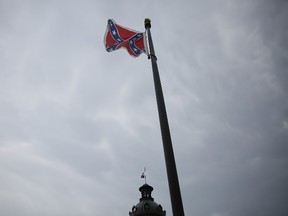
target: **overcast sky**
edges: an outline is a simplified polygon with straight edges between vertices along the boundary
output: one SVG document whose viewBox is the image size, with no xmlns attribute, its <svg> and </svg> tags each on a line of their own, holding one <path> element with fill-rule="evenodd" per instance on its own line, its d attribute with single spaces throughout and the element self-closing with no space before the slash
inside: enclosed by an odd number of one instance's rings
<svg viewBox="0 0 288 216">
<path fill-rule="evenodd" d="M 91 1 L 63 0 L 59 1 L 29 0 L 0 0 L 0 216 L 113 216 L 126 215 L 139 200 L 140 196 L 138 189 L 144 182 L 140 177 L 144 167 L 147 167 L 147 182 L 154 187 L 153 197 L 167 212 L 167 216 L 172 216 L 166 171 L 150 62 L 144 54 L 137 58 L 130 57 L 124 49 L 110 53 L 106 52 L 103 42 L 107 19 L 111 18 L 121 25 L 139 31 L 144 31 L 144 18 L 149 17 L 152 22 L 151 30 L 165 98 L 184 208 L 185 216 L 288 216 L 288 46 L 288 2 L 284 0 L 207 0 L 151 0 Z"/>
</svg>

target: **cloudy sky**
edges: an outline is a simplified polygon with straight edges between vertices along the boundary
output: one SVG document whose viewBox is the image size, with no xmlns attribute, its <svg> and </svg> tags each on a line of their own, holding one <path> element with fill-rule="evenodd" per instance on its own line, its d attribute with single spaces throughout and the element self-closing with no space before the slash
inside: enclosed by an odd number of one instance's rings
<svg viewBox="0 0 288 216">
<path fill-rule="evenodd" d="M 0 211 L 2 216 L 83 216 L 126 215 L 140 199 L 138 188 L 144 183 L 140 176 L 145 166 L 147 170 L 147 182 L 154 187 L 153 196 L 157 203 L 161 203 L 168 216 L 172 214 L 150 62 L 145 55 L 135 58 L 129 56 L 124 49 L 109 53 L 104 50 L 103 40 L 108 18 L 112 18 L 121 25 L 144 32 L 143 18 L 149 17 L 152 21 L 152 33 L 167 109 L 185 214 L 189 216 L 288 216 L 288 210 L 288 43 L 288 2 L 284 0 L 206 0 L 154 0 L 88 1 L 66 0 L 57 1 L 31 0 L 0 0 Z"/>
</svg>

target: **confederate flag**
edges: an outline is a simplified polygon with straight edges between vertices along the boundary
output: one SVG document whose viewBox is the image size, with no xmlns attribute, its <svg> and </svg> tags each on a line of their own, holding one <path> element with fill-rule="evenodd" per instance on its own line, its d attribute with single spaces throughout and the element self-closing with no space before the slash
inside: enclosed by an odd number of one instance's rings
<svg viewBox="0 0 288 216">
<path fill-rule="evenodd" d="M 109 18 L 108 22 L 104 40 L 106 50 L 109 52 L 116 50 L 120 48 L 125 48 L 131 56 L 138 57 L 141 53 L 146 52 L 145 49 L 145 44 L 144 33 L 138 32 L 121 26 L 115 23 L 115 21 Z"/>
</svg>

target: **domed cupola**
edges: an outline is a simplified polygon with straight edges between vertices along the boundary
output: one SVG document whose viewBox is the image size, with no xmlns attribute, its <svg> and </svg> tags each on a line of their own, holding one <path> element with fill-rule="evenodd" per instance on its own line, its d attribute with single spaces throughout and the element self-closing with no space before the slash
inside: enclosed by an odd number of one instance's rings
<svg viewBox="0 0 288 216">
<path fill-rule="evenodd" d="M 153 190 L 153 187 L 147 184 L 145 184 L 139 188 L 139 190 L 141 193 L 141 198 L 138 200 L 140 201 L 136 206 L 134 205 L 131 212 L 129 212 L 129 216 L 164 216 L 166 215 L 166 211 L 164 210 L 163 209 L 161 205 L 156 203 L 152 197 L 151 194 Z"/>
</svg>

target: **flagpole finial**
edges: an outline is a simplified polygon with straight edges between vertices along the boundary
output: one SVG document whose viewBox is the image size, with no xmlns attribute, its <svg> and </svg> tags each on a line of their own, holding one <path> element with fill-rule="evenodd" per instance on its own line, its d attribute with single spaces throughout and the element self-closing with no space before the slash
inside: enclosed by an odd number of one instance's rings
<svg viewBox="0 0 288 216">
<path fill-rule="evenodd" d="M 144 22 L 146 30 L 147 28 L 151 28 L 151 20 L 149 18 L 145 18 Z"/>
</svg>

